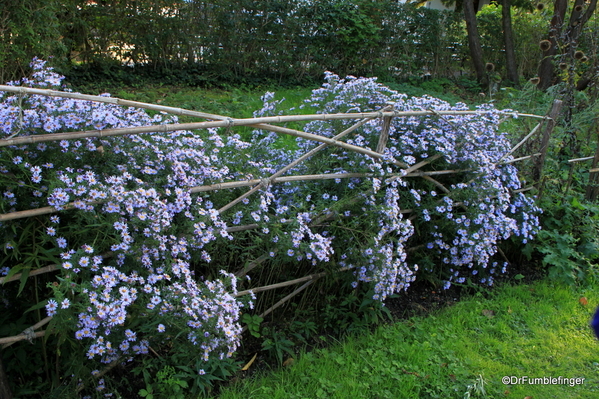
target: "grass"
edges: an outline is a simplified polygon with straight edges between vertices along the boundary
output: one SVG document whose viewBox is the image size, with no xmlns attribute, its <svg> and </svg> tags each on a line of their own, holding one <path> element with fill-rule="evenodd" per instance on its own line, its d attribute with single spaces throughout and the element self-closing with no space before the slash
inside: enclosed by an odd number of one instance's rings
<svg viewBox="0 0 599 399">
<path fill-rule="evenodd" d="M 312 87 L 277 88 L 262 87 L 248 88 L 211 89 L 187 87 L 149 85 L 149 86 L 125 88 L 121 87 L 77 87 L 73 89 L 87 94 L 95 94 L 103 92 L 109 93 L 114 97 L 135 101 L 146 102 L 228 116 L 234 118 L 251 118 L 253 111 L 261 109 L 263 104 L 261 98 L 266 91 L 275 91 L 277 100 L 285 98 L 285 103 L 291 103 L 290 107 L 298 105 L 311 94 Z M 181 122 L 197 121 L 197 119 L 181 117 Z"/>
<path fill-rule="evenodd" d="M 531 285 L 503 286 L 487 295 L 477 294 L 434 314 L 380 327 L 373 334 L 350 337 L 332 347 L 303 355 L 292 365 L 259 378 L 244 380 L 221 391 L 219 399 L 254 398 L 381 398 L 599 398 L 599 346 L 587 324 L 599 299 L 596 293 L 599 285 L 576 289 L 541 281 Z M 535 378 L 551 377 L 584 378 L 584 383 L 546 385 L 524 382 L 505 385 L 502 381 L 503 376 Z"/>
</svg>

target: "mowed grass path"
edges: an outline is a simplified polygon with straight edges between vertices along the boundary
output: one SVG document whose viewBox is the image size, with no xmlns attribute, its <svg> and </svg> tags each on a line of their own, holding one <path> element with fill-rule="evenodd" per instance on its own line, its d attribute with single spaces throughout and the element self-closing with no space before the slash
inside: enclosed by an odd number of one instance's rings
<svg viewBox="0 0 599 399">
<path fill-rule="evenodd" d="M 220 399 L 249 398 L 378 398 L 521 398 L 599 398 L 599 344 L 589 328 L 589 321 L 599 301 L 599 284 L 577 289 L 541 281 L 531 285 L 503 286 L 484 296 L 478 293 L 434 314 L 380 327 L 370 335 L 349 338 L 335 346 L 303 355 L 292 365 L 261 378 L 246 380 L 221 392 Z M 526 382 L 505 385 L 501 379 L 505 377 L 585 379 L 564 384 L 545 385 Z"/>
</svg>

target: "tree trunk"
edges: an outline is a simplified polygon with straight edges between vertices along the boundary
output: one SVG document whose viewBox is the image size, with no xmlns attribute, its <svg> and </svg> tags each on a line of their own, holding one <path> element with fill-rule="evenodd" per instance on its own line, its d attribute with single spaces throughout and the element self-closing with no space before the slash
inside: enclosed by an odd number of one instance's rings
<svg viewBox="0 0 599 399">
<path fill-rule="evenodd" d="M 478 82 L 483 83 L 485 79 L 485 67 L 484 67 L 482 51 L 477 25 L 476 14 L 474 7 L 474 0 L 465 0 L 463 5 L 467 31 L 470 53 Z"/>
<path fill-rule="evenodd" d="M 558 38 L 561 42 L 562 47 L 567 48 L 567 52 L 570 56 L 569 59 L 573 61 L 573 55 L 576 50 L 577 44 L 584 25 L 586 24 L 596 9 L 597 4 L 597 0 L 592 0 L 587 4 L 582 0 L 575 0 L 568 25 L 563 35 L 562 34 L 565 22 L 565 15 L 567 8 L 567 0 L 555 0 L 554 5 L 554 15 L 550 23 L 549 38 L 551 45 L 549 49 L 543 52 L 543 58 L 539 70 L 539 77 L 540 79 L 539 88 L 544 90 L 550 87 L 554 82 L 554 69 L 553 58 L 557 55 L 558 43 Z M 577 6 L 581 6 L 577 11 Z"/>
<path fill-rule="evenodd" d="M 511 0 L 502 0 L 502 19 L 504 43 L 506 55 L 506 59 L 507 77 L 513 84 L 518 85 L 519 79 L 514 46 L 511 12 Z"/>
<path fill-rule="evenodd" d="M 539 69 L 539 77 L 540 81 L 538 86 L 541 90 L 545 90 L 553 85 L 554 71 L 554 66 L 553 59 L 557 52 L 558 46 L 557 41 L 562 31 L 567 5 L 567 0 L 555 0 L 554 5 L 554 14 L 550 22 L 549 37 L 550 45 L 548 49 L 543 51 L 543 57 Z"/>
<path fill-rule="evenodd" d="M 8 383 L 8 379 L 4 371 L 3 365 L 2 362 L 2 354 L 0 350 L 0 399 L 12 399 L 12 394 Z"/>
<path fill-rule="evenodd" d="M 596 8 L 597 0 L 591 0 L 585 8 L 585 2 L 582 0 L 576 0 L 571 14 L 568 28 L 566 31 L 565 37 L 566 43 L 568 43 L 572 53 L 574 52 L 583 27 L 589 20 Z M 579 5 L 582 9 L 578 11 L 576 9 Z"/>
</svg>

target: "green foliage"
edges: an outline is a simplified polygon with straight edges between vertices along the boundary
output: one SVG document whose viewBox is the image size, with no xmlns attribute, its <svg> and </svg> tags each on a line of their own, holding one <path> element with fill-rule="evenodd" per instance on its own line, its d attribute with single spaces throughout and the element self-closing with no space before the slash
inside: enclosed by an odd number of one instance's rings
<svg viewBox="0 0 599 399">
<path fill-rule="evenodd" d="M 294 357 L 295 353 L 293 349 L 295 345 L 294 342 L 287 338 L 286 334 L 280 331 L 267 329 L 264 333 L 266 339 L 263 341 L 262 346 L 263 350 L 267 352 L 271 358 L 276 359 L 280 366 L 283 362 L 285 354 Z"/>
<path fill-rule="evenodd" d="M 260 85 L 267 82 L 287 85 L 310 84 L 320 80 L 325 69 L 342 74 L 365 75 L 391 79 L 419 75 L 452 76 L 454 71 L 462 68 L 461 63 L 466 53 L 459 14 L 422 8 L 389 0 L 378 2 L 371 0 L 328 0 L 316 2 L 297 2 L 292 0 L 242 1 L 218 0 L 211 2 L 171 0 L 100 2 L 72 0 L 60 6 L 53 1 L 43 7 L 43 23 L 32 24 L 25 8 L 17 6 L 8 9 L 15 21 L 22 19 L 27 22 L 13 28 L 28 31 L 18 37 L 23 40 L 15 43 L 6 37 L 0 37 L 0 46 L 4 46 L 7 60 L 23 67 L 33 55 L 44 56 L 55 54 L 57 66 L 77 85 L 101 81 L 110 81 L 124 85 L 144 85 L 150 82 L 195 86 L 216 86 L 228 84 Z M 12 74 L 11 69 L 3 67 L 2 71 Z M 22 71 L 16 70 L 16 76 L 23 76 Z"/>
<path fill-rule="evenodd" d="M 48 57 L 53 56 L 60 57 L 64 55 L 66 50 L 64 44 L 61 40 L 61 23 L 60 18 L 64 2 L 53 0 L 30 0 L 26 1 L 4 1 L 0 3 L 0 82 L 17 79 L 26 74 L 29 70 L 27 66 L 33 57 Z"/>
<path fill-rule="evenodd" d="M 538 44 L 542 39 L 546 38 L 549 16 L 545 13 L 520 8 L 512 7 L 512 23 L 514 34 L 514 42 L 517 66 L 519 75 L 529 78 L 536 75 L 541 54 Z M 495 65 L 495 70 L 504 76 L 506 67 L 502 21 L 502 7 L 497 3 L 493 3 L 484 7 L 477 15 L 478 28 L 480 34 L 484 60 Z"/>
<path fill-rule="evenodd" d="M 242 315 L 241 320 L 242 323 L 246 324 L 247 328 L 251 335 L 257 338 L 261 338 L 260 330 L 260 326 L 264 319 L 257 315 L 251 315 L 246 313 Z"/>
<path fill-rule="evenodd" d="M 157 373 L 155 384 L 146 386 L 146 388 L 139 391 L 140 396 L 146 399 L 185 399 L 188 386 L 187 382 L 179 378 L 180 376 L 175 373 L 175 369 L 171 366 L 164 366 L 164 368 Z"/>
<path fill-rule="evenodd" d="M 575 196 L 569 196 L 562 202 L 547 207 L 544 219 L 544 228 L 539 234 L 537 246 L 537 250 L 543 254 L 543 264 L 548 267 L 549 278 L 569 284 L 575 284 L 595 279 L 599 276 L 599 268 L 597 264 L 599 257 L 599 205 L 580 200 Z"/>
</svg>

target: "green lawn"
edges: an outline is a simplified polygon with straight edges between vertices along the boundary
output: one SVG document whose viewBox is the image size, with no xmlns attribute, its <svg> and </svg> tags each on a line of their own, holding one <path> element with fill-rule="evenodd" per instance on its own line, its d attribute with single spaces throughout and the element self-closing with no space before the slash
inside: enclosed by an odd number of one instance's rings
<svg viewBox="0 0 599 399">
<path fill-rule="evenodd" d="M 595 398 L 599 397 L 599 343 L 594 337 L 588 324 L 599 299 L 599 285 L 575 289 L 542 281 L 531 285 L 503 286 L 486 297 L 480 294 L 467 298 L 452 306 L 434 314 L 380 327 L 371 335 L 348 338 L 336 346 L 303 355 L 293 365 L 260 378 L 243 381 L 222 391 L 219 399 L 248 398 L 394 398 Z M 567 378 L 573 383 L 546 385 L 526 382 L 505 384 L 501 381 L 504 376 L 519 378 Z"/>
</svg>

